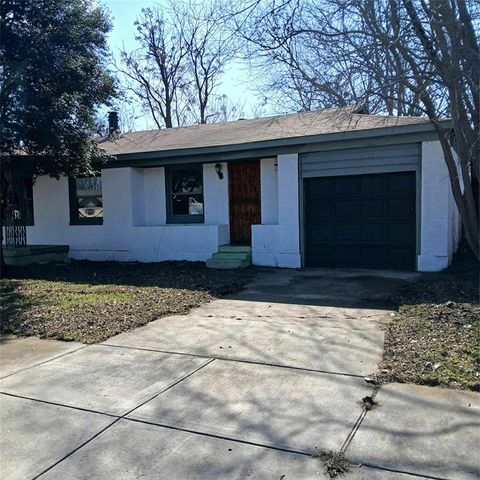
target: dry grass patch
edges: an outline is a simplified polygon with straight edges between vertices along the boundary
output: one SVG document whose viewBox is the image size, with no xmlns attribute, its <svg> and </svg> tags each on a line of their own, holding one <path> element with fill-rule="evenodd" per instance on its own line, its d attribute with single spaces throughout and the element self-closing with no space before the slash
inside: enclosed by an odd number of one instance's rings
<svg viewBox="0 0 480 480">
<path fill-rule="evenodd" d="M 166 262 L 153 264 L 75 261 L 67 266 L 54 266 L 50 265 L 11 269 L 10 278 L 0 281 L 1 294 L 0 329 L 1 333 L 14 333 L 20 335 L 31 335 L 68 341 L 95 343 L 103 341 L 114 335 L 168 315 L 186 313 L 191 309 L 220 296 L 240 290 L 254 274 L 253 269 L 229 271 L 209 270 L 202 263 L 186 262 Z"/>
<path fill-rule="evenodd" d="M 420 281 L 399 291 L 395 299 L 399 305 L 398 313 L 393 317 L 387 328 L 383 363 L 380 367 L 380 380 L 412 383 L 463 389 L 480 390 L 480 323 L 479 278 L 478 271 L 472 270 L 467 272 L 430 274 L 424 275 Z"/>
</svg>

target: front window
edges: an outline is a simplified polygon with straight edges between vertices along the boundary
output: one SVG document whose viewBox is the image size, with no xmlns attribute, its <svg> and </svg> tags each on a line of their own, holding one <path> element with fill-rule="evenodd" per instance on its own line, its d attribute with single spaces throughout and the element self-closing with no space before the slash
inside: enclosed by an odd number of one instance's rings
<svg viewBox="0 0 480 480">
<path fill-rule="evenodd" d="M 70 178 L 70 200 L 71 224 L 103 224 L 103 218 L 102 176 L 95 176 L 93 177 Z"/>
<path fill-rule="evenodd" d="M 167 201 L 168 205 L 167 216 L 168 223 L 202 223 L 204 220 L 203 178 L 203 170 L 201 165 L 197 166 L 179 167 L 167 169 Z"/>
</svg>

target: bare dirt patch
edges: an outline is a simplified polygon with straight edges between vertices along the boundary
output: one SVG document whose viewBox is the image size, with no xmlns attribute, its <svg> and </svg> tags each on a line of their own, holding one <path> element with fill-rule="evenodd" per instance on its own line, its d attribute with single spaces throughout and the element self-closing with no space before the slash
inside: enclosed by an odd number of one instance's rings
<svg viewBox="0 0 480 480">
<path fill-rule="evenodd" d="M 186 313 L 191 309 L 221 296 L 241 290 L 254 275 L 254 269 L 236 270 L 208 270 L 203 263 L 187 262 L 165 262 L 153 264 L 81 261 L 65 266 L 44 265 L 9 269 L 10 278 L 0 280 L 0 332 L 88 343 L 95 343 L 103 341 L 114 335 L 168 315 Z"/>
</svg>

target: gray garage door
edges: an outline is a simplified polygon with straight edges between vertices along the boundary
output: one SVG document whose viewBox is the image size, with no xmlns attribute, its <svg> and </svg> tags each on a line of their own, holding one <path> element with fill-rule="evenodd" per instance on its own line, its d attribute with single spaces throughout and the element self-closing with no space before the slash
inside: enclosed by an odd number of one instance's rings
<svg viewBox="0 0 480 480">
<path fill-rule="evenodd" d="M 415 266 L 416 224 L 415 215 L 415 195 L 416 185 L 414 172 L 392 173 L 308 178 L 304 180 L 305 208 L 305 260 L 307 266 L 330 267 L 386 268 L 414 270 Z"/>
</svg>

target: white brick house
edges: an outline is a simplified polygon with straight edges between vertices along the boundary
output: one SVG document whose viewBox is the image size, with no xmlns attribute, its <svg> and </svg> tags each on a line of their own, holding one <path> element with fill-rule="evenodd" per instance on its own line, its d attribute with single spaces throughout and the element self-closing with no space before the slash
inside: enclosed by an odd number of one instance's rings
<svg viewBox="0 0 480 480">
<path fill-rule="evenodd" d="M 235 244 L 251 245 L 253 264 L 297 268 L 308 266 L 394 268 L 436 272 L 448 266 L 459 240 L 460 226 L 441 149 L 432 125 L 423 118 L 374 116 L 342 110 L 330 110 L 191 127 L 130 133 L 115 140 L 102 142 L 102 147 L 113 157 L 101 170 L 101 182 L 86 196 L 82 180 L 39 177 L 33 187 L 33 225 L 27 227 L 28 244 L 64 244 L 70 247 L 69 255 L 76 259 L 137 261 L 188 260 L 207 261 L 222 245 Z"/>
</svg>

